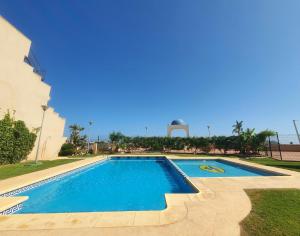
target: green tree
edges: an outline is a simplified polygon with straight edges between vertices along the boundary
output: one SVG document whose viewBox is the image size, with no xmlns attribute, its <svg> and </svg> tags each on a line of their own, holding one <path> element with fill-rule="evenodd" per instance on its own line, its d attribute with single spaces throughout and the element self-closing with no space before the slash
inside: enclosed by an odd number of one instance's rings
<svg viewBox="0 0 300 236">
<path fill-rule="evenodd" d="M 124 141 L 125 136 L 120 132 L 113 132 L 109 134 L 109 139 L 112 145 L 112 151 L 114 152 L 118 152 L 118 151 L 120 147 L 121 146 L 125 147 L 125 143 L 124 142 L 122 143 L 123 139 Z"/>
<path fill-rule="evenodd" d="M 210 139 L 209 138 L 201 137 L 194 137 L 190 139 L 191 145 L 189 145 L 190 147 L 194 149 L 194 153 L 197 154 L 199 150 L 199 149 L 204 152 L 207 153 L 210 151 L 211 147 L 210 143 Z"/>
<path fill-rule="evenodd" d="M 8 112 L 1 121 L 0 119 L 0 164 L 10 164 L 19 162 L 27 158 L 33 147 L 36 139 L 36 132 L 30 132 L 23 121 L 19 120 L 15 121 Z"/>
<path fill-rule="evenodd" d="M 235 134 L 240 135 L 241 133 L 242 131 L 243 133 L 243 121 L 237 121 L 236 119 L 236 123 L 232 126 L 233 128 L 232 133 Z"/>
<path fill-rule="evenodd" d="M 109 134 L 109 138 L 112 143 L 120 143 L 125 136 L 120 132 L 113 132 Z"/>
<path fill-rule="evenodd" d="M 85 135 L 81 135 L 81 132 L 85 129 L 79 125 L 75 124 L 71 125 L 69 127 L 71 133 L 70 135 L 69 142 L 75 146 L 75 148 L 80 149 L 84 148 L 86 146 L 87 142 L 87 136 Z"/>
<path fill-rule="evenodd" d="M 223 151 L 225 155 L 228 149 L 227 138 L 226 136 L 217 136 L 215 137 L 214 138 L 214 144 L 215 148 L 219 150 L 219 151 Z"/>
<path fill-rule="evenodd" d="M 243 130 L 240 135 L 241 139 L 241 153 L 243 154 L 247 154 L 251 153 L 251 152 L 253 145 L 253 140 L 256 134 L 255 133 L 255 129 L 251 129 L 247 128 L 244 132 Z"/>
<path fill-rule="evenodd" d="M 276 135 L 276 132 L 269 130 L 265 130 L 260 132 L 253 137 L 252 144 L 252 148 L 251 146 L 252 152 L 257 154 L 261 151 L 266 151 L 266 144 L 267 138 L 272 136 Z"/>
</svg>

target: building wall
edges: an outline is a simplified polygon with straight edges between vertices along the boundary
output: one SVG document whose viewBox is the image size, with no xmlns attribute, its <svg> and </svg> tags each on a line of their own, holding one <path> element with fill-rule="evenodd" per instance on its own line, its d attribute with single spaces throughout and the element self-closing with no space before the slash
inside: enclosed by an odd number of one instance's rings
<svg viewBox="0 0 300 236">
<path fill-rule="evenodd" d="M 186 137 L 189 137 L 189 126 L 187 125 L 168 125 L 167 128 L 167 136 L 170 137 L 172 136 L 172 132 L 175 130 L 184 130 L 186 134 Z"/>
<path fill-rule="evenodd" d="M 34 72 L 31 66 L 24 62 L 24 57 L 28 55 L 30 50 L 31 41 L 3 18 L 0 15 L 0 118 L 8 111 L 14 115 L 16 119 L 23 120 L 30 129 L 38 128 L 41 126 L 42 112 L 41 105 L 46 105 L 50 99 L 50 93 L 51 87 L 47 84 L 43 82 L 41 76 Z M 46 112 L 40 146 L 40 154 L 39 159 L 52 159 L 56 158 L 61 146 L 65 140 L 63 135 L 65 120 L 56 113 L 53 108 L 49 108 Z M 37 142 L 32 152 L 27 159 L 34 159 L 35 157 Z"/>
</svg>

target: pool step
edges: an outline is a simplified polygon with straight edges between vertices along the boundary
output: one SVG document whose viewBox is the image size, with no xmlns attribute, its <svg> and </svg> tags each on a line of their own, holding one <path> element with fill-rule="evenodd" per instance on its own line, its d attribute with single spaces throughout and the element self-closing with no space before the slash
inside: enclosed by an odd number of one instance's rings
<svg viewBox="0 0 300 236">
<path fill-rule="evenodd" d="M 28 197 L 26 196 L 18 196 L 16 197 L 0 197 L 0 215 L 8 215 L 13 213 L 17 211 L 22 207 L 22 203 L 28 199 Z"/>
</svg>

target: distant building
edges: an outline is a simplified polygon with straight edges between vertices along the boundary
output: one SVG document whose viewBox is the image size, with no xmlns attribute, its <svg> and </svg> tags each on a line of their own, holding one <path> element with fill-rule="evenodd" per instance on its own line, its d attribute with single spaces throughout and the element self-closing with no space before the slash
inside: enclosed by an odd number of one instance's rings
<svg viewBox="0 0 300 236">
<path fill-rule="evenodd" d="M 178 120 L 173 120 L 167 127 L 167 136 L 170 137 L 171 137 L 173 130 L 184 130 L 186 134 L 187 137 L 189 137 L 189 125 L 185 123 L 182 119 L 176 119 Z"/>
<path fill-rule="evenodd" d="M 30 129 L 41 127 L 42 111 L 41 105 L 47 105 L 50 98 L 50 93 L 51 87 L 47 84 L 43 82 L 43 73 L 38 68 L 34 68 L 34 60 L 30 58 L 30 51 L 31 41 L 8 22 L 0 16 L 0 117 L 2 118 L 7 111 L 14 115 L 16 119 L 23 120 Z M 65 119 L 60 117 L 58 113 L 55 112 L 53 108 L 49 108 L 46 112 L 40 146 L 40 152 L 39 159 L 51 159 L 56 158 L 61 146 L 66 139 L 63 135 L 65 123 Z M 28 159 L 34 159 L 35 157 L 37 142 L 34 148 Z"/>
</svg>

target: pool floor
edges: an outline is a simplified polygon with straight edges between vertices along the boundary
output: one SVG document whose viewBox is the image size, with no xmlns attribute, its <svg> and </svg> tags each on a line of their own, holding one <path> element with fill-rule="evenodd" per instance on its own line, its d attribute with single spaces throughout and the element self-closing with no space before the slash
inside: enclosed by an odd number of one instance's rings
<svg viewBox="0 0 300 236">
<path fill-rule="evenodd" d="M 19 194 L 17 196 L 29 196 L 28 200 L 24 202 L 23 207 L 18 213 L 48 213 L 71 212 L 121 211 L 144 210 L 161 210 L 166 208 L 165 193 L 194 193 L 195 190 L 167 159 L 159 159 L 155 158 L 141 159 L 136 158 L 124 159 L 113 158 L 100 164 L 96 164 L 78 172 L 35 188 Z"/>
<path fill-rule="evenodd" d="M 219 159 L 209 160 L 210 159 L 200 160 L 194 160 L 173 160 L 174 163 L 184 172 L 191 177 L 231 177 L 254 176 L 272 176 L 281 175 L 281 174 L 261 169 L 259 169 L 244 165 L 236 164 L 232 162 Z"/>
</svg>

